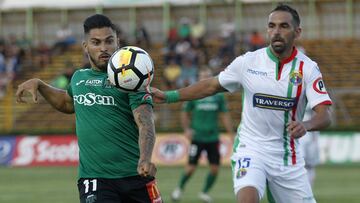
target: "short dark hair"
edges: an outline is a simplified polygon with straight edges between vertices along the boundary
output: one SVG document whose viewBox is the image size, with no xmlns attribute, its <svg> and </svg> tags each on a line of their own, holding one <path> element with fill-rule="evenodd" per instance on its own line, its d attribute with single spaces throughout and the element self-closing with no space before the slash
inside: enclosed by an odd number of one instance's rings
<svg viewBox="0 0 360 203">
<path fill-rule="evenodd" d="M 85 20 L 83 25 L 84 29 L 84 33 L 87 34 L 89 33 L 91 29 L 98 28 L 110 27 L 110 28 L 116 32 L 117 32 L 117 27 L 113 24 L 109 18 L 104 15 L 99 14 L 95 14 L 95 15 L 90 16 Z"/>
<path fill-rule="evenodd" d="M 291 14 L 293 19 L 294 25 L 298 27 L 300 26 L 300 18 L 298 12 L 293 8 L 288 5 L 281 3 L 279 3 L 276 8 L 275 8 L 270 12 L 272 13 L 276 11 L 283 11 L 287 12 Z"/>
</svg>

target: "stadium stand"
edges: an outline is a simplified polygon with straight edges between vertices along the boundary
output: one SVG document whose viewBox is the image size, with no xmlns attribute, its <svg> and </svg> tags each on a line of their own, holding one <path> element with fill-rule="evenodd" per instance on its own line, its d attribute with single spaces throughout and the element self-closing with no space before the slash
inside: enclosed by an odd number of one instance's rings
<svg viewBox="0 0 360 203">
<path fill-rule="evenodd" d="M 304 41 L 302 44 L 307 51 L 308 55 L 316 60 L 321 68 L 327 84 L 327 88 L 331 93 L 336 105 L 334 110 L 336 125 L 338 127 L 346 127 L 358 125 L 360 122 L 360 94 L 356 92 L 355 87 L 360 87 L 360 73 L 359 69 L 360 59 L 360 53 L 357 51 L 360 47 L 360 40 L 339 40 L 314 40 Z M 26 131 L 35 132 L 39 131 L 54 132 L 70 132 L 74 131 L 74 116 L 60 113 L 55 111 L 42 99 L 40 99 L 41 107 L 37 105 L 30 105 L 12 104 L 14 108 L 14 126 L 15 131 Z M 49 82 L 61 72 L 67 68 L 64 61 L 71 61 L 77 68 L 81 65 L 83 57 L 81 47 L 75 46 L 63 55 L 54 57 L 52 64 L 45 68 L 35 72 L 29 71 L 25 71 L 22 76 L 13 82 L 14 88 L 21 82 L 28 78 L 37 77 Z M 182 104 L 173 104 L 171 105 L 155 105 L 155 111 L 157 114 L 157 126 L 160 131 L 180 130 L 178 111 Z M 163 87 L 163 82 L 162 73 L 164 65 L 162 55 L 157 51 L 161 45 L 154 45 L 150 52 L 151 56 L 153 57 L 156 68 L 155 76 L 152 85 L 156 87 Z M 241 118 L 241 94 L 227 94 L 229 104 L 229 108 L 233 118 L 238 122 Z M 0 109 L 3 112 L 6 108 L 6 101 L 14 99 L 14 95 L 9 93 L 2 102 Z M 213 49 L 214 43 L 209 43 Z"/>
</svg>

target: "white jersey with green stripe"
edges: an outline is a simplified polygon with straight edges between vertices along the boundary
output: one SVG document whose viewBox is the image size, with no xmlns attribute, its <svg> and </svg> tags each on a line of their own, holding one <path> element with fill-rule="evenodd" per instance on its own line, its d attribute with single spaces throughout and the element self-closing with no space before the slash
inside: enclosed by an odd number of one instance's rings
<svg viewBox="0 0 360 203">
<path fill-rule="evenodd" d="M 298 140 L 290 138 L 286 130 L 286 125 L 292 120 L 302 121 L 306 105 L 308 102 L 311 108 L 321 103 L 331 105 L 332 103 L 330 98 L 326 91 L 320 70 L 316 63 L 295 48 L 289 58 L 281 61 L 272 53 L 269 47 L 250 52 L 236 58 L 224 71 L 220 73 L 218 78 L 221 85 L 230 92 L 234 92 L 243 89 L 242 113 L 241 120 L 238 130 L 238 135 L 234 145 L 234 151 L 238 148 L 246 148 L 257 151 L 270 159 L 270 161 L 276 164 L 293 165 L 303 161 L 298 151 Z"/>
</svg>

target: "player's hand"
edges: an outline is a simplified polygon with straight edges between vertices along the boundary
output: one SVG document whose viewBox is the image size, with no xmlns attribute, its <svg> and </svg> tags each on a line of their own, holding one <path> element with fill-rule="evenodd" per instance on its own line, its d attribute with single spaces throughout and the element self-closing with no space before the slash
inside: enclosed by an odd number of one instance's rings
<svg viewBox="0 0 360 203">
<path fill-rule="evenodd" d="M 149 177 L 147 176 L 154 177 L 155 177 L 157 170 L 156 165 L 148 161 L 142 160 L 144 161 L 139 161 L 137 170 L 139 175 L 143 177 Z"/>
<path fill-rule="evenodd" d="M 295 121 L 291 121 L 287 126 L 287 130 L 289 134 L 291 137 L 296 139 L 301 137 L 305 135 L 307 131 L 305 125 L 301 122 Z"/>
<path fill-rule="evenodd" d="M 156 103 L 165 103 L 166 100 L 164 92 L 156 88 L 152 87 L 150 87 L 148 91 L 149 91 L 149 92 L 152 96 L 153 97 L 153 101 Z"/>
<path fill-rule="evenodd" d="M 19 103 L 27 103 L 25 102 L 27 101 L 23 100 L 24 92 L 28 92 L 32 95 L 32 99 L 34 103 L 37 103 L 38 101 L 38 93 L 37 93 L 39 85 L 40 80 L 38 79 L 32 79 L 28 80 L 19 85 L 16 94 L 16 101 Z"/>
</svg>

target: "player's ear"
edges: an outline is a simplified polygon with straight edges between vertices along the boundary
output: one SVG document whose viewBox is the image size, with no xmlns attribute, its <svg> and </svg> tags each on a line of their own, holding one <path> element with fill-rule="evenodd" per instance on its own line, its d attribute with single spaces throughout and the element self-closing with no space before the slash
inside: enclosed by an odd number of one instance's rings
<svg viewBox="0 0 360 203">
<path fill-rule="evenodd" d="M 121 40 L 119 36 L 116 37 L 117 41 L 117 49 L 118 49 L 122 48 L 120 46 L 121 42 L 120 44 Z"/>
<path fill-rule="evenodd" d="M 87 46 L 88 46 L 87 42 L 85 41 L 82 42 L 82 47 L 85 53 L 88 54 Z"/>
<path fill-rule="evenodd" d="M 303 29 L 299 26 L 295 28 L 295 37 L 296 39 L 300 38 L 302 30 Z"/>
</svg>

